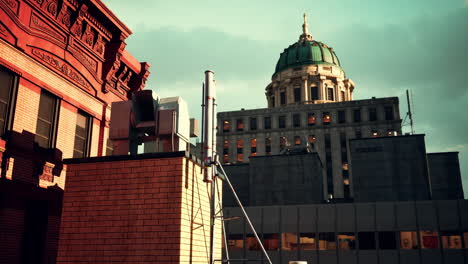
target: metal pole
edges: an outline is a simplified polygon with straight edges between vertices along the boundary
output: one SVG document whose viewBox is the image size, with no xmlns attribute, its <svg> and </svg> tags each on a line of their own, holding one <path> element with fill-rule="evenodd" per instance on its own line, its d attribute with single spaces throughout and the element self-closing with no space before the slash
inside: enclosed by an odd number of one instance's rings
<svg viewBox="0 0 468 264">
<path fill-rule="evenodd" d="M 234 196 L 234 197 L 238 204 L 251 229 L 261 248 L 268 261 L 268 263 L 272 264 L 271 260 L 268 255 L 259 237 L 258 236 L 256 231 L 242 204 L 235 191 L 229 179 L 222 166 L 219 162 L 216 162 L 217 168 L 218 166 L 221 170 L 225 178 L 225 180 L 232 192 Z"/>
<path fill-rule="evenodd" d="M 410 121 L 411 130 L 411 134 L 414 134 L 414 127 L 412 115 L 410 100 L 409 94 L 409 90 L 406 90 L 407 101 L 408 109 L 408 114 Z"/>
</svg>

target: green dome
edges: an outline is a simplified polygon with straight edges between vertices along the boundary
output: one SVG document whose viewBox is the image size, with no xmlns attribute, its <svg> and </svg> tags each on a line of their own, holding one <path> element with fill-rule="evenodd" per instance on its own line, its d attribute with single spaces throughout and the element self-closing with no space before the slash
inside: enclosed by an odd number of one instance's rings
<svg viewBox="0 0 468 264">
<path fill-rule="evenodd" d="M 332 48 L 320 42 L 313 40 L 303 40 L 295 43 L 291 45 L 282 52 L 276 66 L 275 74 L 286 69 L 299 66 L 308 65 L 319 64 L 323 64 L 334 65 L 340 67 L 340 63 L 335 53 Z"/>
</svg>

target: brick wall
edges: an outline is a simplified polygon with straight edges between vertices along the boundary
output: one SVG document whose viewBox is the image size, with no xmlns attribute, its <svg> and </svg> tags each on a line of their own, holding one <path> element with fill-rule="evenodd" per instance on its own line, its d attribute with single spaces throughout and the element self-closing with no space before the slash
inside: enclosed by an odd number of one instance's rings
<svg viewBox="0 0 468 264">
<path fill-rule="evenodd" d="M 204 183 L 200 166 L 182 152 L 172 153 L 144 154 L 133 157 L 129 156 L 92 158 L 68 161 L 66 191 L 64 200 L 58 258 L 56 263 L 75 263 L 79 262 L 100 263 L 118 262 L 123 263 L 209 263 L 210 229 L 210 184 Z M 221 259 L 221 223 L 216 220 L 216 259 Z"/>
</svg>

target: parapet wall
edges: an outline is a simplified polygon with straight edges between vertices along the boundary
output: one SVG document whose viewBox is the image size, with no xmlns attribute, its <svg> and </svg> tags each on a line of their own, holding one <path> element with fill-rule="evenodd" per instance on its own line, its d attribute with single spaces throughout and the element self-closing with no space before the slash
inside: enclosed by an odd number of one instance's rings
<svg viewBox="0 0 468 264">
<path fill-rule="evenodd" d="M 68 160 L 66 191 L 64 198 L 60 241 L 57 263 L 75 263 L 79 262 L 98 263 L 209 263 L 210 227 L 210 205 L 211 185 L 204 182 L 201 167 L 183 152 L 147 154 L 131 156 L 104 157 Z M 216 220 L 215 231 L 215 259 L 221 259 L 221 223 Z"/>
</svg>

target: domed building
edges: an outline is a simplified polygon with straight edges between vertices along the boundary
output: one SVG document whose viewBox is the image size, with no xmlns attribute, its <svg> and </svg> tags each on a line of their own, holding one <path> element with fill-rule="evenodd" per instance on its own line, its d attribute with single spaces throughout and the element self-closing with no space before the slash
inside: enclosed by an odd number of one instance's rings
<svg viewBox="0 0 468 264">
<path fill-rule="evenodd" d="M 295 148 L 307 148 L 309 152 L 317 153 L 321 163 L 323 179 L 323 200 L 330 198 L 352 199 L 353 195 L 352 190 L 352 176 L 348 166 L 349 160 L 348 140 L 356 138 L 375 137 L 401 135 L 401 124 L 398 97 L 380 98 L 373 98 L 365 100 L 353 100 L 354 82 L 348 78 L 334 49 L 330 46 L 314 39 L 309 31 L 305 14 L 300 38 L 281 52 L 273 73 L 271 83 L 266 86 L 267 108 L 246 110 L 240 106 L 241 111 L 218 112 L 218 121 L 217 150 L 223 163 L 227 165 L 240 165 L 249 163 L 250 158 L 254 156 L 272 156 L 286 153 Z"/>
<path fill-rule="evenodd" d="M 268 107 L 277 107 L 294 104 L 314 104 L 352 100 L 352 95 L 354 88 L 354 84 L 351 80 L 347 78 L 338 58 L 333 48 L 321 42 L 314 40 L 308 32 L 308 27 L 305 13 L 304 16 L 303 32 L 298 41 L 292 44 L 281 53 L 274 72 L 271 83 L 266 88 L 266 95 L 268 103 Z"/>
</svg>

